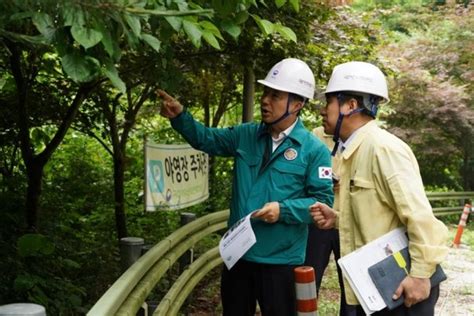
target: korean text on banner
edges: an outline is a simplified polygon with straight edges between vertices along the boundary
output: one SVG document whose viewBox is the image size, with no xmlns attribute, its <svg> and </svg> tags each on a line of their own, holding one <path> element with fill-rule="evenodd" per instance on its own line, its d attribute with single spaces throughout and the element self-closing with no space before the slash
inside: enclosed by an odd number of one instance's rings
<svg viewBox="0 0 474 316">
<path fill-rule="evenodd" d="M 209 195 L 208 186 L 208 155 L 200 151 L 195 150 L 189 144 L 181 145 L 173 145 L 155 144 L 147 142 L 145 146 L 145 152 L 146 170 L 145 174 L 146 190 L 146 211 L 153 211 L 159 209 L 176 210 L 194 205 L 207 199 Z"/>
</svg>

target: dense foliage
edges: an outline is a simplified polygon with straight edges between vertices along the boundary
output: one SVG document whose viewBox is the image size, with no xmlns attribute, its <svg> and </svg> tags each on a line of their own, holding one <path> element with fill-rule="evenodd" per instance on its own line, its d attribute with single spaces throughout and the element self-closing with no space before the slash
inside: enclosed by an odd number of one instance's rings
<svg viewBox="0 0 474 316">
<path fill-rule="evenodd" d="M 472 149 L 474 144 L 474 78 L 473 74 L 474 58 L 474 31 L 471 26 L 474 22 L 474 13 L 471 7 L 466 5 L 448 6 L 435 6 L 424 0 L 425 5 L 414 5 L 412 1 L 406 5 L 372 11 L 372 18 L 381 21 L 389 33 L 389 41 L 381 45 L 379 54 L 387 67 L 393 71 L 391 86 L 391 114 L 385 118 L 389 129 L 406 141 L 412 146 L 419 161 L 423 178 L 427 185 L 458 190 L 470 191 L 474 190 L 474 154 Z"/>
</svg>

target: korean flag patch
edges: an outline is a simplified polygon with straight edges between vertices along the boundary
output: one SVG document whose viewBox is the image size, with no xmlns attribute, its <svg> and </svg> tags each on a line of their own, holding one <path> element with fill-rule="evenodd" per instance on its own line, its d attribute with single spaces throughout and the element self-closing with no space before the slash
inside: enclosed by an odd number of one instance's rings
<svg viewBox="0 0 474 316">
<path fill-rule="evenodd" d="M 322 179 L 332 179 L 332 168 L 330 167 L 319 167 L 319 178 Z"/>
</svg>

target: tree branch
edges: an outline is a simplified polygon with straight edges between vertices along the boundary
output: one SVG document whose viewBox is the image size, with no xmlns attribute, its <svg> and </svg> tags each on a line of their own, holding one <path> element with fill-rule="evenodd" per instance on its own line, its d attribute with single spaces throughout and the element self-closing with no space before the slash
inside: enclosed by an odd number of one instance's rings
<svg viewBox="0 0 474 316">
<path fill-rule="evenodd" d="M 151 89 L 152 85 L 148 83 L 143 90 L 138 100 L 135 104 L 129 103 L 127 111 L 125 115 L 125 120 L 121 138 L 120 143 L 122 148 L 124 148 L 128 138 L 130 132 L 136 122 L 136 117 L 140 109 L 143 105 L 145 101 L 149 98 L 151 94 L 153 89 Z M 128 97 L 129 102 L 132 102 L 131 97 Z M 128 94 L 131 95 L 130 91 Z"/>
<path fill-rule="evenodd" d="M 78 112 L 79 107 L 87 97 L 91 91 L 95 88 L 98 82 L 96 82 L 91 84 L 87 84 L 80 86 L 73 101 L 71 105 L 68 109 L 64 118 L 63 119 L 51 141 L 47 144 L 45 149 L 37 156 L 38 159 L 42 165 L 46 164 L 49 159 L 54 151 L 59 145 L 62 141 Z"/>
</svg>

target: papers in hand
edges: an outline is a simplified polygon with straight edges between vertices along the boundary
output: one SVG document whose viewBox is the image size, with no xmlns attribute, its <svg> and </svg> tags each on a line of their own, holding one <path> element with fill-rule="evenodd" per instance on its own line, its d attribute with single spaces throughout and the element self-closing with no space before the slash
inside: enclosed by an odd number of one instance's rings
<svg viewBox="0 0 474 316">
<path fill-rule="evenodd" d="M 372 280 L 367 269 L 378 262 L 408 246 L 408 241 L 405 228 L 397 228 L 338 260 L 338 263 L 344 275 L 354 292 L 365 313 L 369 315 L 377 311 L 381 310 L 387 306 Z"/>
<path fill-rule="evenodd" d="M 256 238 L 251 225 L 250 218 L 254 212 L 253 212 L 236 222 L 224 235 L 221 239 L 219 245 L 219 251 L 222 258 L 229 271 L 233 266 L 256 242 Z"/>
</svg>

